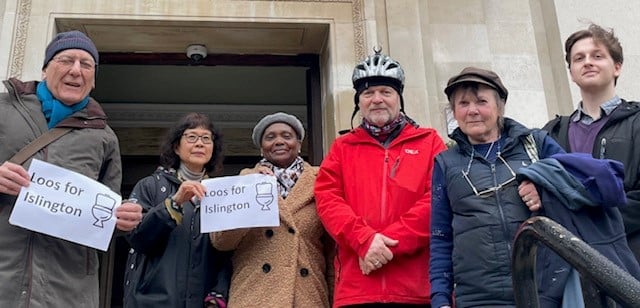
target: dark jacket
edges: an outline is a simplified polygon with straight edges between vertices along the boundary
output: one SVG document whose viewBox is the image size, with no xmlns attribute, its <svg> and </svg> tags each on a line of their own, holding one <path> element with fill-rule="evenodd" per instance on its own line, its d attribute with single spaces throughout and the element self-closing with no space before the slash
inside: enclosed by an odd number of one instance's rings
<svg viewBox="0 0 640 308">
<path fill-rule="evenodd" d="M 199 206 L 187 201 L 183 206 L 183 222 L 179 226 L 170 216 L 165 206 L 166 199 L 175 193 L 181 182 L 176 178 L 174 170 L 168 171 L 159 167 L 153 174 L 139 181 L 134 188 L 129 198 L 136 199 L 143 207 L 143 221 L 126 237 L 132 247 L 128 258 L 125 276 L 124 307 L 203 307 L 205 296 L 213 290 L 227 297 L 231 273 L 230 254 L 216 251 L 210 243 L 208 234 L 200 234 L 200 219 Z"/>
<path fill-rule="evenodd" d="M 11 225 L 8 220 L 17 197 L 0 193 L 0 307 L 98 307 L 99 303 L 98 255 L 95 249 Z M 105 185 L 118 193 L 121 183 L 121 164 L 118 140 L 115 134 L 107 124 L 106 116 L 99 104 L 91 98 L 89 104 L 59 123 L 56 127 L 73 127 L 73 130 L 50 144 L 33 157 L 84 175 Z M 0 164 L 5 162 L 26 145 L 48 130 L 47 122 L 42 111 L 42 105 L 35 94 L 37 82 L 21 82 L 15 78 L 4 82 L 9 93 L 0 93 Z M 31 160 L 22 165 L 27 169 Z"/>
<path fill-rule="evenodd" d="M 622 214 L 626 231 L 629 235 L 640 231 L 640 104 L 636 102 L 628 102 L 624 100 L 610 115 L 609 118 L 597 135 L 592 154 L 594 158 L 605 158 L 619 161 L 624 164 L 624 188 L 628 201 L 628 206 L 620 209 Z M 566 151 L 570 151 L 568 136 L 569 121 L 575 115 L 577 111 L 570 116 L 558 116 L 543 127 Z"/>
<path fill-rule="evenodd" d="M 472 162 L 468 176 L 478 191 L 494 186 L 514 177 L 509 169 L 499 158 L 492 162 L 478 152 L 471 158 L 472 146 L 462 131 L 458 129 L 450 136 L 458 144 L 436 157 L 437 166 L 434 170 L 432 196 L 431 239 L 431 265 L 430 270 L 432 307 L 439 307 L 445 304 L 451 304 L 453 289 L 455 285 L 456 306 L 461 307 L 502 305 L 514 305 L 511 277 L 511 265 L 512 243 L 516 231 L 522 222 L 530 217 L 530 212 L 521 199 L 518 193 L 518 183 L 514 180 L 495 193 L 485 197 L 476 196 L 471 187 L 463 176 L 462 171 L 466 171 L 472 158 Z M 530 164 L 531 160 L 524 148 L 524 139 L 532 133 L 538 147 L 539 158 L 543 158 L 563 151 L 544 131 L 528 129 L 513 120 L 506 118 L 498 146 L 502 157 L 514 171 Z"/>
<path fill-rule="evenodd" d="M 640 278 L 640 268 L 627 243 L 619 207 L 626 207 L 626 199 L 623 188 L 623 165 L 617 161 L 593 159 L 590 154 L 578 153 L 557 154 L 529 166 L 518 171 L 518 178 L 533 181 L 538 189 L 543 207 L 539 214 L 546 216 L 557 222 L 636 278 Z M 564 288 L 571 269 L 568 263 L 546 247 L 540 247 L 538 251 L 537 270 L 536 276 L 540 298 L 541 307 L 560 307 Z"/>
</svg>

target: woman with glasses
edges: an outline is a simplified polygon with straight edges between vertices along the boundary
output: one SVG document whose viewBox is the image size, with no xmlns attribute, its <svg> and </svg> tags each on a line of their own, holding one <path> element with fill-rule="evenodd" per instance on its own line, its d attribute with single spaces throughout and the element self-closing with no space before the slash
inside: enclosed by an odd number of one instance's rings
<svg viewBox="0 0 640 308">
<path fill-rule="evenodd" d="M 252 137 L 254 145 L 259 148 L 263 158 L 253 167 L 242 170 L 240 174 L 260 173 L 275 176 L 279 193 L 278 202 L 280 222 L 279 227 L 245 228 L 211 233 L 211 240 L 215 247 L 223 251 L 233 250 L 233 260 L 234 271 L 231 283 L 229 298 L 229 307 L 329 307 L 331 281 L 333 270 L 328 261 L 334 244 L 327 235 L 317 215 L 313 187 L 319 169 L 310 165 L 299 156 L 305 133 L 302 123 L 293 115 L 279 112 L 263 117 L 254 127 Z"/>
<path fill-rule="evenodd" d="M 204 196 L 205 187 L 199 182 L 208 177 L 210 173 L 217 174 L 222 170 L 222 139 L 220 133 L 205 114 L 191 113 L 183 117 L 169 132 L 161 147 L 160 162 L 161 166 L 151 175 L 138 181 L 129 197 L 143 206 L 143 218 L 139 225 L 126 237 L 132 248 L 128 257 L 125 278 L 124 307 L 201 307 L 206 306 L 221 307 L 225 305 L 231 273 L 230 256 L 213 248 L 207 234 L 200 234 L 200 205 L 198 200 Z"/>
<path fill-rule="evenodd" d="M 454 292 L 456 307 L 488 306 L 495 307 L 514 306 L 511 276 L 511 263 L 512 243 L 516 230 L 524 220 L 541 207 L 540 198 L 533 184 L 526 181 L 519 184 L 516 180 L 516 171 L 531 164 L 533 159 L 532 153 L 527 151 L 527 145 L 531 150 L 531 137 L 537 156 L 542 159 L 563 151 L 557 143 L 540 130 L 530 130 L 513 120 L 503 116 L 508 93 L 497 74 L 491 71 L 472 67 L 468 67 L 449 80 L 445 92 L 449 100 L 449 105 L 459 126 L 450 136 L 457 144 L 437 156 L 432 182 L 431 246 L 430 271 L 432 307 L 452 307 Z"/>
</svg>

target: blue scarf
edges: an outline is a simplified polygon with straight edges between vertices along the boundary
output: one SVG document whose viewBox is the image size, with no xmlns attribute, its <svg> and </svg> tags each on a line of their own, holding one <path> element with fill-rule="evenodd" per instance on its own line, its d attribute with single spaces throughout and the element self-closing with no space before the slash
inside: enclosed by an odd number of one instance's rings
<svg viewBox="0 0 640 308">
<path fill-rule="evenodd" d="M 49 129 L 53 128 L 60 122 L 72 114 L 86 107 L 89 101 L 89 96 L 86 97 L 81 101 L 71 106 L 66 105 L 54 98 L 52 94 L 46 86 L 46 81 L 39 82 L 37 86 L 36 94 L 42 105 L 42 109 L 46 119 L 47 119 Z"/>
</svg>

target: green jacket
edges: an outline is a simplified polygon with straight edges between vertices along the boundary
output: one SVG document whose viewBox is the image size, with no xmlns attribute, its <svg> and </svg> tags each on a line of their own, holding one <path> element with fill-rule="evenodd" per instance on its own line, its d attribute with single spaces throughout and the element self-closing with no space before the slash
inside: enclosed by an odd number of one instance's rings
<svg viewBox="0 0 640 308">
<path fill-rule="evenodd" d="M 14 226 L 9 224 L 8 220 L 15 202 L 15 196 L 0 194 L 0 307 L 99 307 L 98 258 L 96 249 L 90 248 Z M 106 115 L 98 103 L 92 98 L 87 106 L 59 123 L 57 127 L 74 127 L 75 129 L 55 141 L 33 157 L 79 173 L 103 183 L 114 191 L 119 192 L 122 174 L 118 140 L 114 132 L 106 123 Z M 48 130 L 40 102 L 35 94 L 37 82 L 21 82 L 15 78 L 4 82 L 9 93 L 0 93 L 0 164 L 4 163 L 23 147 Z M 28 169 L 29 159 L 23 166 Z"/>
</svg>

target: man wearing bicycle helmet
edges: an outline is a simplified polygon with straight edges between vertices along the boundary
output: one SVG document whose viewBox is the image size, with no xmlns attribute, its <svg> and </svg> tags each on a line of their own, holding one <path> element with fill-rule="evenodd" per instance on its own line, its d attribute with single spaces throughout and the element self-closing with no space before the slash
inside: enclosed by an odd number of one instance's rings
<svg viewBox="0 0 640 308">
<path fill-rule="evenodd" d="M 362 118 L 361 124 L 335 140 L 327 156 L 321 165 L 315 186 L 316 204 L 319 216 L 329 234 L 334 238 L 337 244 L 337 254 L 334 260 L 335 270 L 334 307 L 356 306 L 407 306 L 430 307 L 428 274 L 431 176 L 435 156 L 445 149 L 445 145 L 434 129 L 420 127 L 405 114 L 402 93 L 404 86 L 404 72 L 399 63 L 375 49 L 375 54 L 369 56 L 355 67 L 352 78 L 355 93 L 355 107 L 352 118 L 360 111 Z"/>
</svg>

